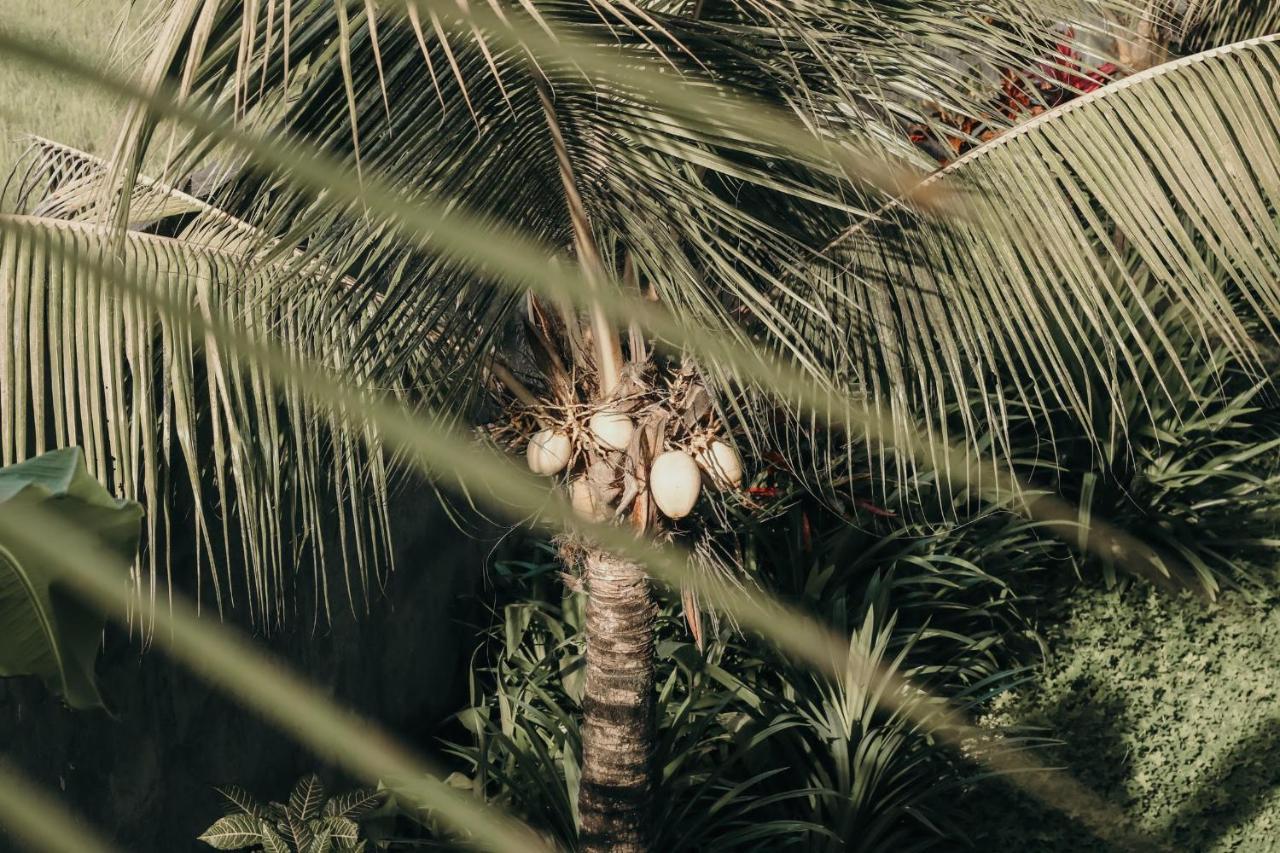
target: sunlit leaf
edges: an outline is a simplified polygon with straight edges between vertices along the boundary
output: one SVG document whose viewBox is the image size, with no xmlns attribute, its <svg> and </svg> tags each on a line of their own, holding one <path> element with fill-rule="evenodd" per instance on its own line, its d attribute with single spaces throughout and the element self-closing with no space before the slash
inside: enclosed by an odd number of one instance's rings
<svg viewBox="0 0 1280 853">
<path fill-rule="evenodd" d="M 249 815 L 239 814 L 222 817 L 196 839 L 218 850 L 240 850 L 261 843 L 263 839 L 262 828 L 259 820 Z"/>
<path fill-rule="evenodd" d="M 35 675 L 74 709 L 104 707 L 95 681 L 94 668 L 105 622 L 104 615 L 87 608 L 58 582 L 59 575 L 21 543 L 0 539 L 0 676 Z M 0 513 L 18 506 L 41 505 L 101 540 L 104 549 L 98 570 L 109 571 L 132 560 L 136 552 L 143 512 L 138 503 L 117 500 L 88 474 L 80 449 L 67 447 L 0 469 Z"/>
</svg>

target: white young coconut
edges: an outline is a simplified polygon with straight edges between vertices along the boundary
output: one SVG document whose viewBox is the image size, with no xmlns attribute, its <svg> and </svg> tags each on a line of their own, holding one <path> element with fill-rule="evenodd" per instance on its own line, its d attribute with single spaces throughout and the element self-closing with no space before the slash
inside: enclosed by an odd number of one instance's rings
<svg viewBox="0 0 1280 853">
<path fill-rule="evenodd" d="M 589 428 L 601 446 L 609 450 L 620 451 L 626 450 L 630 443 L 634 428 L 633 420 L 624 413 L 607 410 L 595 413 L 589 421 Z"/>
<path fill-rule="evenodd" d="M 590 521 L 601 522 L 608 520 L 611 513 L 607 502 L 592 489 L 587 479 L 579 477 L 570 483 L 570 497 L 573 508 L 580 516 Z"/>
<path fill-rule="evenodd" d="M 663 514 L 673 519 L 683 518 L 691 512 L 698 499 L 701 486 L 701 476 L 697 464 L 689 454 L 679 450 L 663 453 L 654 460 L 650 470 L 649 487 L 655 502 Z"/>
<path fill-rule="evenodd" d="M 698 464 L 711 478 L 720 489 L 738 489 L 743 481 L 743 468 L 740 456 L 732 446 L 724 442 L 715 440 L 697 454 L 696 459 Z"/>
<path fill-rule="evenodd" d="M 568 463 L 572 452 L 571 438 L 564 432 L 552 429 L 545 429 L 534 435 L 529 441 L 527 451 L 527 460 L 530 470 L 536 474 L 547 476 L 555 475 L 564 469 Z"/>
</svg>

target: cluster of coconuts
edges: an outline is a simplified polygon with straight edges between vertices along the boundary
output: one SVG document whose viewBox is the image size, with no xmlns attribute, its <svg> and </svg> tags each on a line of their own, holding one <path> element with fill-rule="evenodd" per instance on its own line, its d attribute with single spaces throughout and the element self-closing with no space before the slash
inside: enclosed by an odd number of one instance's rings
<svg viewBox="0 0 1280 853">
<path fill-rule="evenodd" d="M 658 509 L 668 518 L 680 519 L 691 513 L 700 496 L 703 472 L 721 489 L 729 490 L 740 487 L 743 479 L 743 468 L 738 452 L 730 445 L 718 439 L 701 444 L 692 454 L 681 450 L 669 450 L 657 456 L 651 463 L 648 480 L 649 490 Z M 549 428 L 536 433 L 528 443 L 527 460 L 530 470 L 539 475 L 555 476 L 568 467 L 574 449 L 570 435 L 564 430 Z M 624 413 L 606 410 L 595 413 L 589 420 L 588 427 L 598 445 L 605 450 L 624 451 L 629 447 L 635 427 L 631 417 Z M 589 484 L 585 478 L 577 478 L 570 485 L 570 497 L 575 510 L 585 517 L 599 521 L 606 520 L 610 515 L 607 503 Z"/>
</svg>

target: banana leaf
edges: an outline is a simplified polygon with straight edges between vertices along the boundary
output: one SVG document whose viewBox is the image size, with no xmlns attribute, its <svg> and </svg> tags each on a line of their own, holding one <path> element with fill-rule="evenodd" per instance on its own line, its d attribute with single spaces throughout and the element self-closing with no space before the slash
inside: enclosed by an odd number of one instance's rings
<svg viewBox="0 0 1280 853">
<path fill-rule="evenodd" d="M 58 571 L 19 545 L 0 536 L 0 677 L 35 675 L 74 709 L 105 708 L 95 680 L 94 668 L 106 616 L 83 605 L 64 588 Z M 41 504 L 101 540 L 103 563 L 128 565 L 133 559 L 140 539 L 142 507 L 134 502 L 117 500 L 89 474 L 80 448 L 58 449 L 0 470 L 0 513 L 16 505 Z"/>
</svg>

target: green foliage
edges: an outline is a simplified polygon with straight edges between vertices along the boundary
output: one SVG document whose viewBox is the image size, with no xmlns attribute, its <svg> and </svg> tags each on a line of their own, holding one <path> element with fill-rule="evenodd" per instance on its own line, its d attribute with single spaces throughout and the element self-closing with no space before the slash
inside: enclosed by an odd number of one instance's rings
<svg viewBox="0 0 1280 853">
<path fill-rule="evenodd" d="M 1093 425 L 1094 434 L 1108 437 L 1096 445 L 1061 410 L 1050 410 L 1041 420 L 1049 425 L 1048 435 L 1034 428 L 1035 420 L 1028 414 L 1013 440 L 1029 477 L 1063 492 L 1079 505 L 1083 523 L 1095 514 L 1135 532 L 1191 573 L 1203 593 L 1213 598 L 1223 586 L 1259 589 L 1275 577 L 1274 549 L 1280 541 L 1280 391 L 1271 375 L 1256 369 L 1224 345 L 1205 354 L 1189 329 L 1188 309 L 1165 305 L 1160 319 L 1174 358 L 1159 367 L 1148 367 L 1119 384 L 1124 405 L 1100 408 Z M 1118 581 L 1113 563 L 1100 561 L 1108 584 Z M 1246 327 L 1248 335 L 1261 341 L 1266 332 L 1256 322 Z M 1260 351 L 1274 365 L 1277 349 L 1267 346 Z M 1149 393 L 1154 386 L 1169 389 L 1167 394 Z"/>
<path fill-rule="evenodd" d="M 1055 558 L 1030 525 L 1002 511 L 984 512 L 964 523 L 931 527 L 890 518 L 861 531 L 804 499 L 767 523 L 742 519 L 749 574 L 784 599 L 801 603 L 850 636 L 857 661 L 873 661 L 886 668 L 880 673 L 857 663 L 838 681 L 815 675 L 756 640 L 722 628 L 701 649 L 688 639 L 677 601 L 666 604 L 660 621 L 657 661 L 659 720 L 655 825 L 662 850 L 925 850 L 958 836 L 946 798 L 971 771 L 929 745 L 928 730 L 876 708 L 884 671 L 901 673 L 963 707 L 979 707 L 1017 680 L 1013 638 L 1034 637 L 1019 608 L 1026 604 L 1017 594 Z M 577 728 L 583 679 L 581 594 L 560 592 L 553 564 L 536 561 L 500 566 L 500 616 L 472 670 L 473 703 L 457 717 L 470 739 L 448 747 L 468 768 L 454 782 L 515 812 L 571 850 L 576 840 L 574 807 L 581 746 Z"/>
<path fill-rule="evenodd" d="M 494 666 L 473 672 L 477 691 L 492 690 L 459 716 L 473 738 L 471 744 L 450 744 L 449 751 L 470 766 L 469 778 L 454 781 L 526 818 L 566 849 L 577 849 L 576 812 L 581 749 L 580 728 L 583 669 L 580 600 L 571 594 L 562 607 L 534 601 L 508 604 L 503 626 L 493 632 L 501 650 Z M 679 851 L 779 849 L 792 843 L 796 833 L 822 832 L 814 823 L 762 814 L 768 802 L 765 785 L 780 770 L 754 770 L 751 755 L 763 745 L 797 723 L 792 720 L 765 721 L 750 711 L 760 698 L 748 685 L 730 673 L 717 648 L 705 660 L 690 642 L 674 639 L 675 625 L 667 616 L 657 654 L 659 726 L 655 763 L 661 773 L 654 818 L 655 849 Z M 802 790 L 782 793 L 780 798 L 799 798 L 808 793 Z"/>
<path fill-rule="evenodd" d="M 1206 368 L 1195 379 L 1207 387 L 1180 410 L 1168 406 L 1136 435 L 1129 464 L 1113 467 L 1114 476 L 1100 478 L 1098 488 L 1090 490 L 1087 478 L 1082 503 L 1085 510 L 1094 509 L 1130 529 L 1143 531 L 1144 538 L 1193 570 L 1200 587 L 1212 597 L 1223 585 L 1259 588 L 1275 577 L 1275 548 L 1280 542 L 1280 417 L 1275 387 L 1234 369 L 1222 376 Z M 1115 583 L 1114 567 L 1105 565 L 1108 581 Z"/>
<path fill-rule="evenodd" d="M 663 749 L 673 750 L 698 731 L 657 794 L 657 821 L 676 849 L 684 821 L 700 813 L 707 835 L 697 842 L 725 850 L 756 849 L 734 831 L 739 813 L 759 821 L 761 849 L 920 849 L 957 843 L 973 828 L 957 798 L 973 777 L 972 768 L 929 745 L 926 734 L 865 704 L 876 688 L 855 676 L 838 683 L 815 675 L 749 639 L 723 632 L 702 653 L 685 638 L 674 602 L 665 609 L 658 655 Z M 1115 578 L 1110 565 L 1082 561 L 1066 542 L 1001 506 L 960 514 L 938 495 L 937 478 L 923 473 L 899 489 L 865 485 L 855 517 L 839 518 L 798 493 L 778 496 L 784 510 L 731 520 L 740 535 L 748 577 L 851 635 L 863 654 L 891 662 L 921 685 L 978 714 L 1012 687 L 1030 680 L 1044 644 L 1037 624 L 1055 614 L 1042 603 L 1062 596 L 1075 576 Z M 1270 554 L 1279 524 L 1275 397 L 1272 386 L 1228 358 L 1198 367 L 1189 354 L 1184 363 L 1192 379 L 1185 391 L 1146 408 L 1132 382 L 1128 424 L 1113 431 L 1106 455 L 1068 415 L 1047 417 L 1056 430 L 1052 443 L 1012 408 L 1012 456 L 1031 477 L 1077 495 L 1085 506 L 1140 530 L 1191 566 L 1207 591 L 1244 584 L 1256 589 L 1274 572 Z M 458 783 L 517 812 L 564 845 L 573 843 L 575 779 L 580 755 L 575 722 L 582 674 L 579 595 L 554 593 L 554 569 L 537 562 L 504 565 L 500 574 L 501 617 L 472 672 L 474 702 L 460 717 L 472 740 L 451 747 L 470 769 Z M 697 786 L 714 778 L 734 791 L 721 811 L 683 806 L 712 797 Z M 1054 732 L 1016 728 L 1000 733 L 1005 742 L 1042 749 Z M 779 473 L 764 481 L 785 487 L 787 478 Z M 984 797 L 1007 796 L 986 784 Z"/>
<path fill-rule="evenodd" d="M 1210 853 L 1274 853 L 1280 849 L 1280 724 L 1275 715 L 1280 681 L 1280 620 L 1274 586 L 1261 603 L 1228 591 L 1219 603 L 1206 607 L 1202 601 L 1155 594 L 1140 587 L 1112 591 L 1090 586 L 1063 596 L 1046 631 L 1051 653 L 1042 671 L 993 707 L 987 724 L 1015 730 L 1045 732 L 1057 741 L 1046 757 L 1125 809 L 1143 829 L 1160 839 L 1158 849 Z M 978 848 L 985 850 L 1034 850 L 1043 853 L 1103 853 L 1113 849 L 1038 805 L 980 785 L 961 805 Z"/>
<path fill-rule="evenodd" d="M 195 580 L 197 599 L 211 598 L 219 613 L 238 601 L 261 624 L 282 621 L 290 578 L 309 562 L 318 575 L 330 561 L 341 568 L 349 599 L 368 598 L 374 568 L 391 566 L 387 511 L 388 465 L 371 426 L 356 427 L 331 412 L 316 412 L 295 387 L 277 390 L 257 368 L 243 364 L 206 337 L 132 301 L 116 298 L 95 268 L 110 244 L 124 274 L 163 284 L 166 295 L 201 317 L 233 315 L 258 341 L 267 336 L 308 362 L 342 370 L 345 383 L 362 384 L 348 338 L 360 320 L 317 322 L 310 309 L 326 299 L 318 282 L 310 300 L 297 297 L 277 302 L 268 296 L 280 285 L 280 269 L 270 264 L 247 271 L 239 253 L 208 248 L 195 238 L 181 240 L 133 231 L 116 244 L 110 229 L 92 223 L 50 220 L 48 229 L 21 217 L 0 216 L 0 252 L 23 274 L 0 277 L 0 320 L 36 330 L 29 351 L 0 361 L 7 389 L 0 423 L 5 459 L 53 445 L 82 442 L 92 472 L 112 491 L 154 507 L 190 504 L 191 539 L 207 558 L 196 561 L 209 569 Z M 34 180 L 44 188 L 102 173 L 106 166 L 50 143 L 36 143 L 52 173 Z M 167 574 L 161 566 L 171 528 L 162 512 L 146 517 L 147 556 L 134 570 L 138 595 Z M 153 202 L 197 214 L 186 226 L 197 231 L 217 214 L 189 198 L 175 197 L 157 188 Z M 327 578 L 316 601 L 326 612 L 330 605 Z M 315 326 L 327 326 L 333 334 L 324 344 L 316 337 Z M 336 527 L 338 546 L 327 544 L 323 531 Z M 287 440 L 255 441 L 253 435 L 287 435 Z M 114 350 L 120 360 L 101 359 L 102 346 Z M 174 476 L 156 476 L 163 467 Z"/>
<path fill-rule="evenodd" d="M 94 667 L 106 617 L 69 594 L 60 572 L 20 543 L 0 539 L 0 676 L 35 675 L 75 709 L 104 707 L 95 680 Z M 79 448 L 56 450 L 0 470 L 0 513 L 8 506 L 38 506 L 51 511 L 100 542 L 102 562 L 108 566 L 129 564 L 136 554 L 143 512 L 137 503 L 115 499 L 88 472 Z"/>
<path fill-rule="evenodd" d="M 383 795 L 376 790 L 363 789 L 329 797 L 319 776 L 312 774 L 298 781 L 286 803 L 272 802 L 262 805 L 241 788 L 230 786 L 218 790 L 231 806 L 229 812 L 209 827 L 198 839 L 218 850 L 260 849 L 266 853 L 364 853 L 368 841 L 362 838 L 359 823 L 382 805 Z"/>
</svg>

